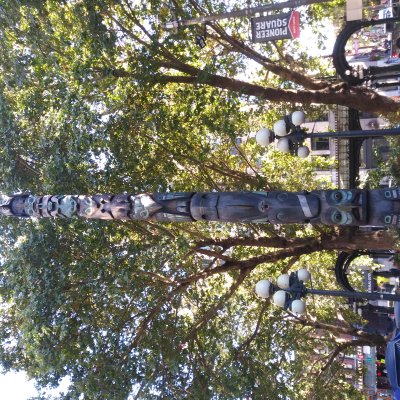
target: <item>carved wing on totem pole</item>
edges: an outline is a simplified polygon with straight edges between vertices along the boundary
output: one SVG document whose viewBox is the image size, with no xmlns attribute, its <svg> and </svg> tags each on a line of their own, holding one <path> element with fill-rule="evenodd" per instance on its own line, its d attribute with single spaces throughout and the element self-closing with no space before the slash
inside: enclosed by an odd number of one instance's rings
<svg viewBox="0 0 400 400">
<path fill-rule="evenodd" d="M 300 223 L 353 226 L 400 226 L 400 188 L 373 190 L 325 190 L 293 193 L 284 191 L 258 192 L 187 192 L 169 193 L 101 195 L 54 195 L 36 196 L 28 194 L 18 194 L 11 196 L 3 196 L 0 200 L 0 211 L 2 215 L 21 217 L 62 217 L 66 218 L 77 217 L 110 220 L 147 220 L 179 222 L 206 221 L 268 223 L 277 224 Z"/>
</svg>

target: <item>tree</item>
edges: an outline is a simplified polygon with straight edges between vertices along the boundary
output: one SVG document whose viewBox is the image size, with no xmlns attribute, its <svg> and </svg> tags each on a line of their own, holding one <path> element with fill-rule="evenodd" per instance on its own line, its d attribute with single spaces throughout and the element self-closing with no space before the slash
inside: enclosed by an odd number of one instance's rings
<svg viewBox="0 0 400 400">
<path fill-rule="evenodd" d="M 89 83 L 93 94 L 93 86 L 102 92 L 109 90 L 120 80 L 127 82 L 135 81 L 146 90 L 155 91 L 170 85 L 191 86 L 207 85 L 264 101 L 309 104 L 341 104 L 361 110 L 386 114 L 399 111 L 399 106 L 395 101 L 362 87 L 351 87 L 336 81 L 331 82 L 313 78 L 308 72 L 311 58 L 301 54 L 296 63 L 290 54 L 285 53 L 282 43 L 269 43 L 258 48 L 245 42 L 245 21 L 227 21 L 222 25 L 218 23 L 207 23 L 206 27 L 209 46 L 202 51 L 197 48 L 193 39 L 196 33 L 202 33 L 201 27 L 188 28 L 174 33 L 164 30 L 165 22 L 172 18 L 186 18 L 221 10 L 221 6 L 207 2 L 188 1 L 172 1 L 170 12 L 165 3 L 154 1 L 136 7 L 127 1 L 117 3 L 109 1 L 81 2 L 77 5 L 48 1 L 44 3 L 8 1 L 4 6 L 3 35 L 3 59 L 7 61 L 8 72 L 14 74 L 21 67 L 15 68 L 15 56 L 8 54 L 15 52 L 14 42 L 20 43 L 20 63 L 31 63 L 37 77 L 54 68 L 61 69 L 64 76 L 74 79 L 77 84 L 84 82 Z M 256 64 L 260 72 L 253 83 L 236 78 L 238 74 L 243 73 L 250 61 Z M 321 5 L 317 5 L 310 9 L 309 14 L 316 18 Z M 320 67 L 316 61 L 312 59 L 313 74 Z M 21 53 L 22 48 L 29 48 L 29 52 Z M 293 46 L 289 46 L 289 52 L 293 50 Z"/>
<path fill-rule="evenodd" d="M 340 303 L 315 298 L 306 317 L 298 319 L 257 299 L 252 291 L 257 280 L 299 267 L 310 267 L 319 286 L 335 287 L 329 268 L 335 260 L 331 250 L 352 248 L 357 237 L 368 248 L 392 247 L 386 232 L 364 233 L 294 226 L 196 224 L 168 225 L 135 222 L 116 224 L 88 221 L 23 221 L 3 219 L 1 223 L 1 277 L 2 323 L 0 329 L 0 361 L 4 369 L 26 370 L 41 386 L 56 385 L 63 376 L 71 377 L 71 386 L 63 398 L 92 398 L 125 399 L 131 393 L 138 398 L 308 398 L 324 387 L 322 398 L 358 399 L 362 396 L 343 382 L 344 373 L 335 355 L 362 343 L 381 343 L 383 338 L 357 331 L 353 323 L 358 320 Z M 241 39 L 242 29 L 231 20 L 227 26 L 209 25 L 209 40 L 217 43 L 200 54 L 190 37 L 197 29 L 169 33 L 156 28 L 170 17 L 164 4 L 153 1 L 136 7 L 125 1 L 32 2 L 11 0 L 2 3 L 1 26 L 1 145 L 2 189 L 52 193 L 91 193 L 178 190 L 263 190 L 284 187 L 288 190 L 315 189 L 314 166 L 327 164 L 324 160 L 298 160 L 270 151 L 266 155 L 251 139 L 237 145 L 236 138 L 281 113 L 282 104 L 259 117 L 265 107 L 264 94 L 281 93 L 280 101 L 295 100 L 310 93 L 308 101 L 315 102 L 324 93 L 338 104 L 376 96 L 366 90 L 342 87 L 346 95 L 334 93 L 335 84 L 319 81 L 283 67 L 275 54 L 285 58 L 282 44 L 264 46 L 262 55 L 249 48 Z M 253 85 L 238 82 L 234 77 L 245 68 L 245 55 L 255 59 L 269 73 Z M 193 2 L 173 2 L 177 14 L 183 17 L 201 12 Z M 379 111 L 383 103 L 388 111 L 396 103 L 377 97 L 375 102 L 364 101 L 363 107 Z M 359 337 L 357 341 L 340 342 L 342 332 Z M 315 354 L 315 348 L 329 348 L 328 356 Z M 216 12 L 223 5 L 210 4 Z M 243 108 L 246 100 L 252 107 Z"/>
</svg>

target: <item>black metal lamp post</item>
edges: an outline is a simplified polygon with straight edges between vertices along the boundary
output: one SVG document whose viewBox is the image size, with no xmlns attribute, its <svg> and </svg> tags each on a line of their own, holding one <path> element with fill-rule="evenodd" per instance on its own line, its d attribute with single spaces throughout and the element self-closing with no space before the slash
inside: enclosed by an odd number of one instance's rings
<svg viewBox="0 0 400 400">
<path fill-rule="evenodd" d="M 263 298 L 268 298 L 272 296 L 273 303 L 283 308 L 288 309 L 297 314 L 303 314 L 305 311 L 305 302 L 301 299 L 308 294 L 312 294 L 330 296 L 362 299 L 371 300 L 379 300 L 400 301 L 400 295 L 395 295 L 387 293 L 373 293 L 350 291 L 342 291 L 320 290 L 310 289 L 306 288 L 305 283 L 310 280 L 311 275 L 307 270 L 303 269 L 296 272 L 292 272 L 290 275 L 284 274 L 278 277 L 276 286 L 267 280 L 262 280 L 257 283 L 255 289 L 257 295 Z"/>
<path fill-rule="evenodd" d="M 296 155 L 302 158 L 307 157 L 310 152 L 309 148 L 304 145 L 305 139 L 322 138 L 373 138 L 385 136 L 395 136 L 400 135 L 400 128 L 381 129 L 369 130 L 357 130 L 337 132 L 308 133 L 301 126 L 305 121 L 305 114 L 301 111 L 295 111 L 290 115 L 283 118 L 275 123 L 272 130 L 265 128 L 260 129 L 256 135 L 256 139 L 257 143 L 263 146 L 267 146 L 272 143 L 278 138 L 277 145 L 278 150 Z"/>
</svg>

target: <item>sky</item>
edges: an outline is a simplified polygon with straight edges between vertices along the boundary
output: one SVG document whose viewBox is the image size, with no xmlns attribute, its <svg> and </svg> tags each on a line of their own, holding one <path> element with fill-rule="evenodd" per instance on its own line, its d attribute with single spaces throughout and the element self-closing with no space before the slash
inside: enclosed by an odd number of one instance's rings
<svg viewBox="0 0 400 400">
<path fill-rule="evenodd" d="M 37 395 L 37 391 L 34 386 L 34 381 L 28 381 L 26 374 L 21 372 L 17 373 L 11 372 L 4 375 L 0 375 L 0 382 L 1 400 L 26 400 L 30 397 Z"/>
<path fill-rule="evenodd" d="M 10 372 L 5 374 L 0 374 L 0 386 L 1 400 L 27 400 L 31 397 L 36 396 L 39 394 L 34 385 L 35 382 L 33 380 L 29 380 L 25 372 Z M 68 384 L 68 379 L 63 379 L 60 384 L 59 389 L 46 391 L 46 393 L 51 395 L 56 396 L 62 391 L 66 391 Z"/>
</svg>

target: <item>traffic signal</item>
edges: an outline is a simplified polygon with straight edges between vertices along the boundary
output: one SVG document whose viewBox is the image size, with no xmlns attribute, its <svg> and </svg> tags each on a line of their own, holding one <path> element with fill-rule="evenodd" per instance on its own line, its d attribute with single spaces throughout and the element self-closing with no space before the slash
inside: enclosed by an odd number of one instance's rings
<svg viewBox="0 0 400 400">
<path fill-rule="evenodd" d="M 376 360 L 375 362 L 376 366 L 377 386 L 378 389 L 384 389 L 388 387 L 388 382 L 386 366 L 385 362 L 385 358 L 383 354 L 377 354 Z"/>
</svg>

